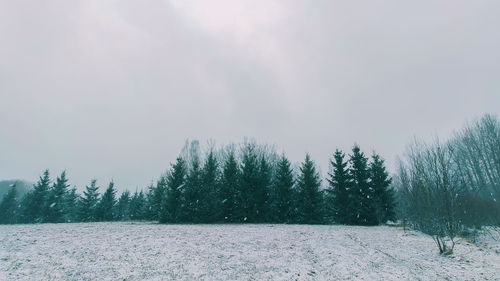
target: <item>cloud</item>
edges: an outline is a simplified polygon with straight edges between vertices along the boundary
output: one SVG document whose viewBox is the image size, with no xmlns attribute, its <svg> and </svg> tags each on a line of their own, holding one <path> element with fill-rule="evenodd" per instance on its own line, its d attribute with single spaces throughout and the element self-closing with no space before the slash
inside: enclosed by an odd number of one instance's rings
<svg viewBox="0 0 500 281">
<path fill-rule="evenodd" d="M 500 36 L 496 30 L 500 22 L 497 16 L 500 6 L 496 1 L 485 1 L 480 4 L 467 1 L 421 1 L 409 3 L 398 1 L 258 1 L 200 0 L 178 1 L 61 1 L 51 0 L 38 3 L 19 1 L 0 1 L 0 151 L 0 178 L 25 178 L 31 180 L 45 168 L 58 172 L 67 168 L 71 181 L 81 187 L 93 177 L 106 181 L 113 178 L 121 189 L 142 187 L 161 174 L 176 157 L 186 138 L 214 139 L 222 143 L 241 140 L 245 136 L 276 144 L 287 152 L 294 161 L 301 161 L 305 152 L 310 152 L 326 172 L 328 158 L 337 146 L 348 151 L 355 140 L 368 152 L 376 148 L 391 164 L 413 135 L 429 137 L 435 134 L 446 136 L 466 120 L 487 112 L 499 113 Z"/>
</svg>

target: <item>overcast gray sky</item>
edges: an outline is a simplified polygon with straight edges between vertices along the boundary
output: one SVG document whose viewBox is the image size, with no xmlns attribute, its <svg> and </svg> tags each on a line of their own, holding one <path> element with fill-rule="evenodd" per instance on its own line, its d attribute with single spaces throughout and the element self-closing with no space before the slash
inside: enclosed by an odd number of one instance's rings
<svg viewBox="0 0 500 281">
<path fill-rule="evenodd" d="M 81 188 L 95 177 L 104 185 L 112 178 L 120 189 L 144 187 L 166 170 L 178 154 L 186 139 L 216 140 L 218 144 L 241 141 L 245 135 L 275 145 L 294 161 L 300 161 L 308 151 L 326 173 L 328 159 L 337 147 L 347 150 L 357 141 L 367 154 L 376 149 L 392 168 L 396 157 L 415 136 L 429 138 L 435 135 L 446 137 L 466 121 L 487 113 L 500 114 L 500 1 L 423 0 L 415 1 L 301 1 L 279 0 L 275 1 L 195 0 L 182 1 L 142 0 L 20 1 L 0 0 L 0 179 L 18 178 L 34 181 L 46 167 L 56 174 L 66 168 L 71 184 Z"/>
</svg>

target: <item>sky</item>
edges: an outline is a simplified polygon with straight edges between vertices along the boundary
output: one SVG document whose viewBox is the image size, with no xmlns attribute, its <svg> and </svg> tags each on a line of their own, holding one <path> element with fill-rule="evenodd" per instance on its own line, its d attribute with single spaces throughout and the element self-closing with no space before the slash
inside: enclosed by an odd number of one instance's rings
<svg viewBox="0 0 500 281">
<path fill-rule="evenodd" d="M 337 147 L 348 152 L 356 141 L 369 156 L 374 150 L 384 157 L 391 173 L 398 157 L 415 137 L 431 139 L 437 136 L 444 139 L 466 122 L 487 113 L 500 114 L 500 1 L 429 0 L 413 1 L 389 0 L 344 1 L 252 0 L 193 0 L 179 1 L 157 0 L 74 0 L 18 1 L 0 0 L 0 179 L 22 179 L 35 182 L 44 169 L 49 169 L 54 176 L 66 170 L 71 184 L 81 189 L 95 177 L 102 186 L 113 179 L 118 189 L 144 188 L 169 168 L 187 139 L 198 139 L 203 144 L 210 140 L 220 144 L 242 141 L 244 137 L 254 138 L 259 142 L 273 144 L 294 162 L 300 162 L 308 152 L 326 174 L 328 170 L 328 160 Z"/>
</svg>

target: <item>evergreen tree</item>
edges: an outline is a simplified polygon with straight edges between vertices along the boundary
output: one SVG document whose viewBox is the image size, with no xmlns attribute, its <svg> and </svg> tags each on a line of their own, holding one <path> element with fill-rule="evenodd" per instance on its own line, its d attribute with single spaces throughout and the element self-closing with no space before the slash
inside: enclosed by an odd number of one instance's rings
<svg viewBox="0 0 500 281">
<path fill-rule="evenodd" d="M 293 217 L 294 181 L 293 171 L 291 167 L 291 163 L 283 153 L 277 165 L 276 175 L 275 175 L 273 187 L 272 205 L 273 221 L 281 223 L 288 223 L 293 221 Z"/>
<path fill-rule="evenodd" d="M 200 166 L 199 157 L 192 157 L 190 167 L 191 167 L 189 173 L 186 178 L 186 181 L 182 199 L 182 221 L 187 222 L 199 222 L 202 220 L 201 207 L 203 199 L 202 198 L 202 185 L 204 184 L 202 181 L 202 171 Z"/>
<path fill-rule="evenodd" d="M 222 220 L 228 222 L 236 222 L 235 212 L 237 201 L 239 197 L 238 195 L 239 185 L 240 172 L 237 161 L 234 154 L 234 150 L 230 150 L 228 154 L 227 158 L 224 164 L 222 176 L 221 186 L 219 196 L 219 200 L 221 203 L 221 211 L 220 215 Z"/>
<path fill-rule="evenodd" d="M 340 224 L 351 224 L 353 210 L 351 208 L 349 194 L 351 192 L 352 182 L 347 165 L 349 163 L 344 161 L 345 154 L 341 151 L 337 149 L 332 160 L 330 162 L 332 173 L 329 173 L 329 186 L 327 190 L 327 207 L 328 217 Z"/>
<path fill-rule="evenodd" d="M 155 214 L 153 209 L 154 201 L 154 192 L 156 188 L 153 184 L 152 184 L 147 187 L 147 193 L 145 193 L 145 197 L 144 218 L 146 220 L 157 220 L 157 214 Z"/>
<path fill-rule="evenodd" d="M 186 178 L 186 166 L 185 162 L 182 158 L 178 157 L 176 163 L 172 166 L 171 170 L 167 176 L 167 188 L 165 196 L 163 203 L 163 207 L 160 216 L 160 222 L 165 223 L 176 223 L 180 221 L 181 215 L 181 202 L 183 190 L 185 184 Z"/>
<path fill-rule="evenodd" d="M 5 194 L 0 204 L 0 224 L 12 224 L 17 222 L 18 210 L 18 203 L 16 198 L 17 194 L 17 189 L 16 191 L 15 183 L 9 190 L 7 194 Z"/>
<path fill-rule="evenodd" d="M 154 187 L 150 190 L 148 200 L 150 210 L 149 210 L 151 215 L 148 217 L 152 220 L 159 220 L 159 214 L 161 213 L 162 203 L 167 185 L 166 177 L 162 176 L 158 181 L 156 185 L 156 187 Z"/>
<path fill-rule="evenodd" d="M 269 194 L 271 186 L 272 174 L 272 170 L 270 165 L 267 159 L 265 154 L 262 154 L 260 160 L 258 174 L 258 181 L 255 187 L 254 195 L 255 203 L 255 222 L 266 222 L 270 220 L 270 203 Z"/>
<path fill-rule="evenodd" d="M 117 204 L 117 220 L 126 220 L 130 219 L 129 209 L 130 199 L 130 193 L 127 189 L 126 191 L 122 192 Z"/>
<path fill-rule="evenodd" d="M 56 181 L 53 186 L 48 192 L 47 197 L 44 204 L 44 217 L 42 221 L 52 223 L 58 223 L 65 222 L 64 218 L 65 214 L 65 201 L 69 186 L 65 171 L 63 171 L 60 177 L 57 177 Z"/>
<path fill-rule="evenodd" d="M 145 203 L 146 203 L 144 194 L 142 190 L 140 192 L 136 191 L 132 197 L 130 201 L 129 208 L 130 219 L 133 220 L 142 220 L 144 219 L 145 209 Z"/>
<path fill-rule="evenodd" d="M 86 190 L 83 192 L 83 196 L 80 201 L 79 216 L 81 221 L 86 222 L 96 221 L 96 216 L 97 208 L 99 200 L 99 191 L 98 193 L 99 188 L 96 184 L 96 180 L 95 179 L 91 181 L 90 186 L 86 186 Z"/>
<path fill-rule="evenodd" d="M 43 212 L 48 193 L 50 186 L 50 178 L 49 171 L 45 170 L 42 176 L 34 187 L 34 189 L 26 194 L 23 199 L 22 202 L 21 218 L 22 222 L 28 223 L 41 222 L 45 216 Z"/>
<path fill-rule="evenodd" d="M 371 161 L 369 169 L 370 169 L 370 183 L 372 187 L 374 195 L 374 199 L 376 203 L 376 209 L 377 221 L 380 223 L 384 223 L 390 220 L 395 220 L 395 199 L 394 190 L 390 186 L 392 180 L 389 175 L 384 164 L 384 161 L 378 154 L 374 154 Z"/>
<path fill-rule="evenodd" d="M 202 170 L 201 177 L 202 182 L 201 187 L 200 211 L 199 215 L 200 221 L 205 223 L 214 222 L 217 220 L 220 209 L 219 210 L 220 206 L 218 198 L 219 181 L 218 162 L 212 149 L 207 156 Z"/>
<path fill-rule="evenodd" d="M 64 221 L 67 222 L 76 222 L 79 220 L 78 211 L 78 199 L 79 197 L 76 191 L 76 188 L 73 188 L 67 192 L 65 197 L 64 204 L 63 212 L 64 214 Z"/>
<path fill-rule="evenodd" d="M 374 194 L 369 182 L 370 176 L 370 172 L 367 164 L 368 160 L 360 149 L 358 145 L 355 145 L 352 151 L 353 153 L 350 158 L 350 163 L 351 165 L 350 172 L 353 182 L 353 187 L 350 193 L 350 209 L 353 210 L 353 216 L 352 221 L 354 224 L 369 225 L 377 225 L 376 208 L 376 204 L 374 198 Z"/>
<path fill-rule="evenodd" d="M 99 202 L 96 210 L 97 212 L 96 217 L 98 221 L 112 221 L 115 219 L 115 215 L 114 210 L 115 212 L 116 197 L 115 199 L 116 192 L 113 181 L 111 181 L 108 186 L 108 187 L 103 194 Z"/>
<path fill-rule="evenodd" d="M 255 222 L 255 218 L 257 217 L 257 200 L 256 192 L 260 183 L 259 174 L 259 165 L 258 156 L 255 150 L 256 150 L 255 144 L 249 143 L 243 149 L 241 174 L 239 195 L 236 211 L 236 215 L 239 220 L 243 222 Z"/>
<path fill-rule="evenodd" d="M 323 197 L 320 188 L 321 182 L 319 174 L 316 170 L 314 162 L 310 158 L 309 154 L 307 154 L 305 159 L 300 168 L 300 174 L 297 181 L 298 192 L 300 197 L 299 208 L 299 222 L 309 224 L 317 224 L 323 222 Z"/>
</svg>

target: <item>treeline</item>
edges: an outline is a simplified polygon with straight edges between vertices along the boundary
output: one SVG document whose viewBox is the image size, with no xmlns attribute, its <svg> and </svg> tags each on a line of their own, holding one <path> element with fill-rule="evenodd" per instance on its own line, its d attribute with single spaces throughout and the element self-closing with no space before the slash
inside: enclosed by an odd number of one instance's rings
<svg viewBox="0 0 500 281">
<path fill-rule="evenodd" d="M 17 192 L 16 187 L 12 186 L 0 204 L 0 223 L 6 224 L 21 223 L 52 223 L 75 222 L 107 221 L 124 220 L 138 220 L 147 219 L 146 212 L 146 198 L 142 192 L 136 192 L 132 195 L 127 191 L 123 192 L 119 198 L 115 198 L 117 192 L 114 186 L 112 181 L 101 195 L 96 180 L 92 180 L 90 185 L 86 187 L 82 195 L 78 194 L 75 188 L 71 188 L 66 177 L 66 172 L 64 172 L 52 183 L 48 169 L 46 170 L 32 189 L 18 201 L 16 198 Z"/>
<path fill-rule="evenodd" d="M 319 224 L 330 223 L 374 225 L 395 219 L 394 191 L 390 187 L 391 181 L 381 157 L 375 153 L 369 160 L 356 144 L 348 156 L 338 149 L 331 160 L 331 170 L 326 179 L 326 186 L 322 186 L 322 179 L 314 162 L 308 154 L 296 169 L 284 154 L 278 155 L 272 148 L 249 141 L 239 146 L 229 145 L 216 150 L 213 146 L 203 153 L 197 140 L 185 145 L 180 155 L 165 174 L 145 191 L 137 191 L 133 194 L 125 190 L 119 197 L 112 181 L 101 195 L 97 181 L 92 180 L 80 196 L 74 188 L 70 188 L 64 171 L 53 183 L 47 170 L 35 185 L 18 203 L 13 187 L 0 203 L 0 223 L 45 223 L 133 220 L 152 220 L 164 223 L 290 223 Z"/>
<path fill-rule="evenodd" d="M 409 146 L 406 156 L 401 162 L 395 182 L 398 190 L 399 217 L 413 227 L 433 237 L 441 253 L 451 253 L 454 246 L 454 238 L 459 235 L 468 235 L 467 231 L 475 231 L 485 225 L 500 225 L 500 122 L 496 116 L 486 115 L 479 120 L 466 126 L 445 143 L 438 140 L 430 144 L 418 141 Z"/>
</svg>

